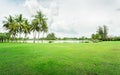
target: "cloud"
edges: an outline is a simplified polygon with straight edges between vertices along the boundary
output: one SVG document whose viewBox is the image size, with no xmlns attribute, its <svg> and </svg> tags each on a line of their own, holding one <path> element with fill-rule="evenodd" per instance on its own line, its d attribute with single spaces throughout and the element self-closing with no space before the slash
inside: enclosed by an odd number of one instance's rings
<svg viewBox="0 0 120 75">
<path fill-rule="evenodd" d="M 49 5 L 45 7 L 46 6 L 42 5 L 42 1 L 36 0 L 26 0 L 24 6 L 29 10 L 32 15 L 36 14 L 36 11 L 40 10 L 48 17 L 48 21 L 49 25 L 53 25 L 52 24 L 54 21 L 54 17 L 58 16 L 59 15 L 58 11 L 59 11 L 58 1 L 51 0 L 51 2 L 49 2 Z"/>
<path fill-rule="evenodd" d="M 15 1 L 11 0 L 3 0 L 5 1 L 0 1 L 0 20 L 3 20 L 4 15 L 5 16 L 8 16 L 9 14 L 13 14 L 12 15 L 21 13 L 26 17 L 30 19 L 32 14 L 33 15 L 35 14 L 37 10 L 41 10 L 46 16 L 48 19 L 49 31 L 51 32 L 55 32 L 58 37 L 67 36 L 75 36 L 79 37 L 82 36 L 86 36 L 90 37 L 91 34 L 96 32 L 96 30 L 98 26 L 107 25 L 109 28 L 110 35 L 120 35 L 119 33 L 120 31 L 119 27 L 120 27 L 120 8 L 120 0 L 22 0 L 22 2 L 19 2 L 20 0 L 17 1 L 17 4 Z M 1 22 L 0 24 L 2 24 L 2 21 Z M 9 9 L 8 7 L 9 5 Z"/>
<path fill-rule="evenodd" d="M 28 8 L 28 9 L 32 15 L 36 13 L 36 11 L 40 10 L 38 9 L 43 10 L 42 6 L 39 5 L 38 0 L 26 0 L 25 3 L 25 5 L 24 6 Z"/>
<path fill-rule="evenodd" d="M 117 14 L 120 14 L 116 12 L 115 9 L 119 7 L 118 2 L 120 1 L 116 0 L 97 0 L 99 1 L 93 0 L 66 0 L 62 1 L 50 0 L 45 0 L 44 2 L 36 0 L 26 0 L 25 5 L 26 3 L 27 7 L 32 14 L 33 14 L 39 9 L 43 11 L 48 18 L 48 22 L 50 30 L 50 32 L 55 32 L 55 33 L 60 35 L 60 33 L 66 35 L 66 34 L 70 36 L 72 35 L 77 36 L 84 36 L 82 35 L 89 36 L 96 31 L 97 26 L 108 25 L 108 26 L 113 28 L 117 28 L 120 23 L 119 22 L 117 19 L 120 18 Z M 115 30 L 113 30 L 109 31 L 113 34 L 115 33 L 111 32 Z M 120 30 L 118 29 L 117 29 L 118 31 Z"/>
</svg>

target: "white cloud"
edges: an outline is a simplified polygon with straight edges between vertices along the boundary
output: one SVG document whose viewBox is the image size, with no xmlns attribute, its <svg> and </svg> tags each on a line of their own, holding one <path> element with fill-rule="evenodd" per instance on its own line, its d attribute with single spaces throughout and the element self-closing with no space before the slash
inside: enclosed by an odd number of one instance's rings
<svg viewBox="0 0 120 75">
<path fill-rule="evenodd" d="M 32 17 L 29 15 L 33 15 L 37 12 L 36 11 L 40 9 L 48 18 L 48 22 L 50 30 L 50 32 L 55 32 L 57 36 L 63 37 L 64 36 L 89 36 L 93 33 L 96 32 L 96 28 L 105 24 L 105 25 L 109 26 L 109 32 L 112 33 L 108 35 L 120 35 L 119 33 L 120 31 L 119 26 L 120 28 L 120 11 L 118 10 L 120 7 L 120 1 L 118 0 L 82 0 L 24 0 L 26 1 L 22 2 L 24 4 L 19 4 L 18 6 L 13 4 L 8 3 L 3 1 L 0 2 L 1 7 L 0 8 L 0 19 L 3 19 L 3 17 L 8 15 L 10 14 L 14 14 L 23 13 L 24 16 L 28 18 Z M 8 7 L 9 5 L 9 9 Z"/>
</svg>

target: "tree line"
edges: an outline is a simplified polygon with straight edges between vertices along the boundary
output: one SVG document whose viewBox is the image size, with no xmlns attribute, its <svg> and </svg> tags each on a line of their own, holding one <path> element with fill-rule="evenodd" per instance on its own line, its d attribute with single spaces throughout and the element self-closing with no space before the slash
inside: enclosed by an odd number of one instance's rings
<svg viewBox="0 0 120 75">
<path fill-rule="evenodd" d="M 96 40 L 94 39 L 105 41 L 109 40 L 108 39 L 108 29 L 106 25 L 102 26 L 104 27 L 99 26 L 95 34 L 92 34 L 91 38 L 92 36 L 92 39 Z"/>
<path fill-rule="evenodd" d="M 25 38 L 26 40 L 28 34 L 33 33 L 33 43 L 37 42 L 35 41 L 37 40 L 39 43 L 39 39 L 38 41 L 37 39 L 41 38 L 40 37 L 41 32 L 42 33 L 44 38 L 44 34 L 48 32 L 47 18 L 46 17 L 41 11 L 37 11 L 36 15 L 33 16 L 33 19 L 30 23 L 27 18 L 24 18 L 22 14 L 17 15 L 13 16 L 9 15 L 9 16 L 4 18 L 6 19 L 3 21 L 3 26 L 7 31 L 7 33 L 1 33 L 1 41 L 3 41 L 7 39 L 8 43 L 9 41 L 13 41 L 12 42 L 18 39 L 20 40 L 24 34 L 24 37 L 23 42 L 25 42 Z"/>
<path fill-rule="evenodd" d="M 103 27 L 99 26 L 98 28 L 96 32 L 96 33 L 91 35 L 91 38 L 94 42 L 95 40 L 102 41 L 120 41 L 120 37 L 118 36 L 109 36 L 108 33 L 108 27 L 105 25 L 101 26 Z"/>
<path fill-rule="evenodd" d="M 47 19 L 45 15 L 40 11 L 38 11 L 37 10 L 36 15 L 34 15 L 32 20 L 30 21 L 28 21 L 28 19 L 23 17 L 23 15 L 21 14 L 13 16 L 9 15 L 9 16 L 4 18 L 6 19 L 3 22 L 3 27 L 8 31 L 5 33 L 0 33 L 0 42 L 17 42 L 18 39 L 20 43 L 22 39 L 24 43 L 28 38 L 27 37 L 27 36 L 32 33 L 33 35 L 33 43 L 35 43 L 37 41 L 39 44 L 39 40 L 42 40 L 43 43 L 43 40 L 88 40 L 97 41 L 95 40 L 102 41 L 120 41 L 120 37 L 112 37 L 108 36 L 108 27 L 106 25 L 100 26 L 98 28 L 96 32 L 96 33 L 91 35 L 91 38 L 88 38 L 84 36 L 78 38 L 76 37 L 73 38 L 71 37 L 57 38 L 55 35 L 55 33 L 50 33 L 46 36 L 48 37 L 44 37 L 44 34 L 48 32 L 48 28 Z M 40 34 L 42 34 L 42 38 L 40 38 Z M 22 37 L 23 36 L 25 37 Z"/>
</svg>

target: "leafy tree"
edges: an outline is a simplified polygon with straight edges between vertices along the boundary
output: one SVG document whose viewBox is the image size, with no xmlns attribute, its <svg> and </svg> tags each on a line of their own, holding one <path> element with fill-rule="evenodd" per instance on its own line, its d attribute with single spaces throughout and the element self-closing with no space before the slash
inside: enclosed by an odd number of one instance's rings
<svg viewBox="0 0 120 75">
<path fill-rule="evenodd" d="M 44 37 L 44 32 L 45 34 L 48 30 L 46 19 L 47 21 L 47 19 L 44 14 L 40 11 L 39 10 L 35 16 L 36 21 L 37 19 L 39 29 L 38 32 L 38 41 L 39 43 L 40 32 L 43 32 L 43 39 Z"/>
<path fill-rule="evenodd" d="M 0 42 L 7 42 L 7 41 L 9 38 L 10 37 L 6 34 L 8 33 L 0 33 Z"/>
<path fill-rule="evenodd" d="M 108 36 L 108 30 L 106 25 L 103 26 L 104 34 L 103 36 L 105 37 L 102 39 L 107 40 Z"/>
<path fill-rule="evenodd" d="M 33 32 L 33 42 L 34 44 L 36 39 L 36 35 L 37 33 L 35 32 L 39 32 L 39 28 L 37 19 L 33 19 L 32 22 L 31 29 Z"/>
<path fill-rule="evenodd" d="M 108 30 L 106 25 L 102 26 L 104 27 L 99 26 L 99 27 L 96 34 L 98 34 L 98 35 L 100 38 L 100 40 L 104 40 L 102 41 L 107 40 L 108 34 Z"/>
<path fill-rule="evenodd" d="M 100 25 L 97 32 L 97 35 L 98 33 L 101 37 L 101 41 L 104 37 L 104 32 L 102 27 Z"/>
<path fill-rule="evenodd" d="M 23 24 L 22 24 L 24 20 L 23 16 L 21 15 L 23 14 L 20 14 L 15 16 L 15 21 L 18 26 L 19 40 L 21 37 L 22 32 L 23 34 Z"/>
<path fill-rule="evenodd" d="M 17 25 L 13 17 L 10 15 L 9 17 L 5 17 L 5 19 L 7 20 L 3 21 L 3 27 L 5 27 L 8 31 L 9 34 L 12 39 L 15 39 L 15 35 L 16 37 L 18 30 L 18 26 L 19 28 L 18 23 Z"/>
<path fill-rule="evenodd" d="M 44 37 L 44 33 L 47 33 L 48 31 L 47 23 L 44 19 L 42 22 L 41 30 L 43 33 L 43 39 Z M 43 40 L 42 38 L 42 42 L 43 44 Z"/>
<path fill-rule="evenodd" d="M 27 34 L 30 34 L 30 27 L 31 27 L 27 19 L 25 19 L 22 24 L 23 26 L 22 25 L 24 35 L 24 39 L 23 42 L 25 42 L 25 38 L 27 37 Z"/>
<path fill-rule="evenodd" d="M 92 39 L 95 40 L 100 40 L 101 37 L 100 34 L 92 34 Z"/>
<path fill-rule="evenodd" d="M 53 33 L 49 33 L 47 36 L 47 40 L 56 40 L 55 34 Z"/>
<path fill-rule="evenodd" d="M 33 21 L 32 19 L 31 25 L 26 18 L 24 18 L 22 14 L 17 15 L 15 16 L 11 16 L 11 15 L 7 17 L 5 17 L 5 20 L 3 22 L 3 27 L 8 31 L 9 39 L 13 39 L 11 40 L 16 39 L 17 39 L 18 36 L 20 40 L 21 36 L 22 33 L 24 36 L 23 42 L 24 40 L 25 42 L 25 36 L 26 38 L 29 33 L 30 35 L 30 32 L 33 32 L 33 40 L 34 38 L 33 42 L 35 43 L 37 34 L 38 32 L 38 40 L 39 38 L 40 32 L 43 33 L 43 37 L 44 37 L 44 33 L 47 33 L 48 29 L 47 22 L 47 17 L 46 19 L 45 15 L 43 15 L 41 11 L 38 11 L 36 15 L 35 14 Z"/>
</svg>

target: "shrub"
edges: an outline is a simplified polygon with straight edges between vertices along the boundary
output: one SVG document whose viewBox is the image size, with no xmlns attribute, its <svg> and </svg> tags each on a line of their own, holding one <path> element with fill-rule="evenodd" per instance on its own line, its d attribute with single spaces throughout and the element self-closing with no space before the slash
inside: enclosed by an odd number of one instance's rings
<svg viewBox="0 0 120 75">
<path fill-rule="evenodd" d="M 54 42 L 50 40 L 49 43 L 53 43 Z"/>
</svg>

